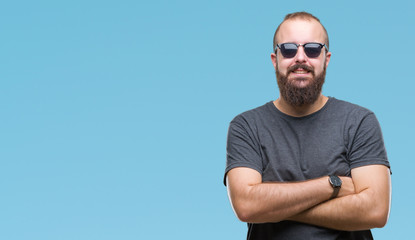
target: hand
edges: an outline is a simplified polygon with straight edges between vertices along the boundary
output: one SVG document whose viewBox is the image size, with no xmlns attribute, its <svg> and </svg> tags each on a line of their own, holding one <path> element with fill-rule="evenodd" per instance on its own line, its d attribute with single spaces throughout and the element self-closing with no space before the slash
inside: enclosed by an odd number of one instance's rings
<svg viewBox="0 0 415 240">
<path fill-rule="evenodd" d="M 342 181 L 342 185 L 340 189 L 339 193 L 337 197 L 343 197 L 348 195 L 355 194 L 355 189 L 354 184 L 352 178 L 349 177 L 339 176 Z"/>
</svg>

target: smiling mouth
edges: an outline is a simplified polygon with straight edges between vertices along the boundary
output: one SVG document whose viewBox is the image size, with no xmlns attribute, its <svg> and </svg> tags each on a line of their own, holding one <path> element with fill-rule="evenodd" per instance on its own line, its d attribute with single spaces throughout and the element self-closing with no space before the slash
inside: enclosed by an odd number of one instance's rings
<svg viewBox="0 0 415 240">
<path fill-rule="evenodd" d="M 296 65 L 289 67 L 288 70 L 289 73 L 300 74 L 310 74 L 314 75 L 313 72 L 314 68 L 310 66 L 303 64 L 296 64 Z"/>
<path fill-rule="evenodd" d="M 297 69 L 297 70 L 292 71 L 293 73 L 300 74 L 305 74 L 309 73 L 309 71 L 301 69 Z"/>
</svg>

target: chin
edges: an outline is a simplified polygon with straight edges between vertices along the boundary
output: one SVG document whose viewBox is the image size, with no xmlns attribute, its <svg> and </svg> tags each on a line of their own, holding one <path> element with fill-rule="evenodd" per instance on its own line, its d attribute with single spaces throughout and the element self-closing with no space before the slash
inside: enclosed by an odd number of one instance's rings
<svg viewBox="0 0 415 240">
<path fill-rule="evenodd" d="M 309 86 L 312 82 L 313 80 L 310 78 L 295 78 L 293 79 L 289 79 L 289 83 L 293 86 L 299 88 L 303 88 Z"/>
</svg>

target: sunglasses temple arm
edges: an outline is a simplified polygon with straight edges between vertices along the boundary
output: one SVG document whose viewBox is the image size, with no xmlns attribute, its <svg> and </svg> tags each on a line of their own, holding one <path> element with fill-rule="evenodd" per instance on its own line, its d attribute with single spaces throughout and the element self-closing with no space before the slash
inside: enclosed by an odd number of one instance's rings
<svg viewBox="0 0 415 240">
<path fill-rule="evenodd" d="M 274 53 L 276 53 L 278 48 L 279 48 L 279 45 L 277 43 L 274 50 Z"/>
</svg>

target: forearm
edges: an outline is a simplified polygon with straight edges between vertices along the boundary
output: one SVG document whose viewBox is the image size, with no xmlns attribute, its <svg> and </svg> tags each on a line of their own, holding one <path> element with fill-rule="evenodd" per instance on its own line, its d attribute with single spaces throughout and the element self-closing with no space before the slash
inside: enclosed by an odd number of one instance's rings
<svg viewBox="0 0 415 240">
<path fill-rule="evenodd" d="M 363 230 L 378 227 L 382 227 L 386 224 L 387 212 L 375 209 L 376 203 L 368 200 L 370 194 L 360 193 L 362 194 L 355 194 L 331 200 L 320 204 L 288 219 L 333 229 L 351 231 Z"/>
<path fill-rule="evenodd" d="M 312 207 L 329 199 L 332 193 L 332 190 L 326 177 L 308 181 L 295 183 L 261 183 L 248 187 L 244 197 L 239 199 L 240 203 L 233 204 L 239 207 L 238 212 L 240 213 L 238 217 L 243 221 L 254 223 L 271 222 L 278 222 Z"/>
<path fill-rule="evenodd" d="M 333 189 L 329 183 L 327 176 L 316 179 L 300 182 L 280 183 L 282 182 L 262 183 L 262 177 L 257 171 L 247 168 L 237 168 L 231 170 L 227 176 L 228 193 L 235 213 L 241 221 L 254 223 L 273 222 L 278 222 L 292 216 L 300 213 L 329 199 L 333 193 Z M 344 186 L 340 191 L 339 196 L 343 196 L 354 193 L 354 187 L 351 179 L 347 177 L 343 177 Z"/>
<path fill-rule="evenodd" d="M 313 207 L 301 213 L 291 217 L 289 220 L 292 220 L 333 229 L 352 231 L 369 229 L 373 228 L 382 227 L 386 224 L 388 218 L 390 206 L 390 180 L 389 172 L 385 167 L 373 166 L 365 169 L 372 169 L 364 174 L 355 173 L 355 178 L 361 181 L 363 178 L 374 179 L 375 184 L 371 183 L 368 187 L 362 187 L 362 183 L 357 183 L 357 193 L 327 201 Z M 364 183 L 372 181 L 364 179 Z M 362 168 L 361 172 L 367 171 Z M 376 172 L 371 170 L 376 169 Z"/>
</svg>

